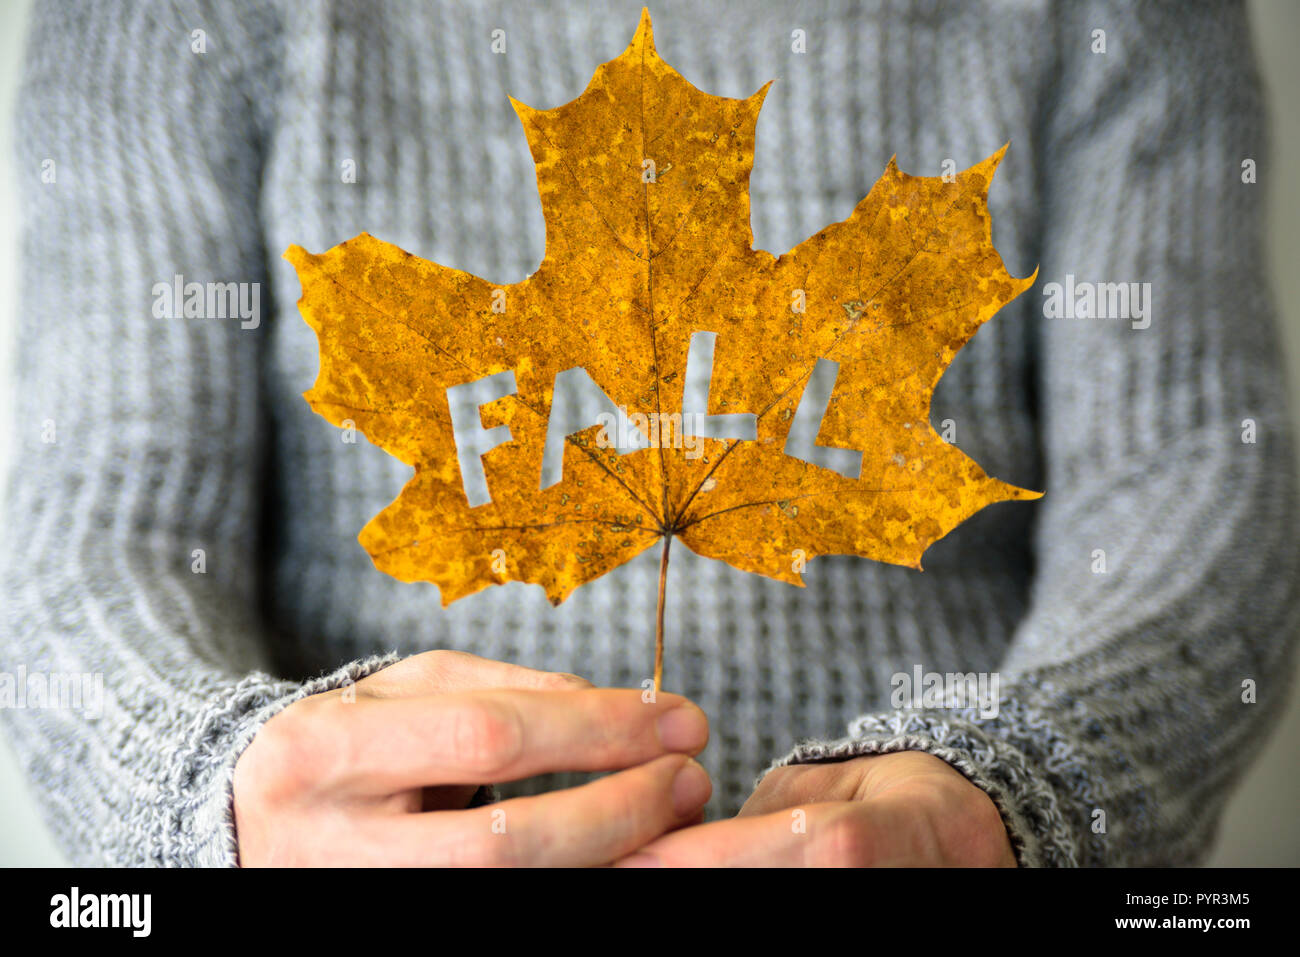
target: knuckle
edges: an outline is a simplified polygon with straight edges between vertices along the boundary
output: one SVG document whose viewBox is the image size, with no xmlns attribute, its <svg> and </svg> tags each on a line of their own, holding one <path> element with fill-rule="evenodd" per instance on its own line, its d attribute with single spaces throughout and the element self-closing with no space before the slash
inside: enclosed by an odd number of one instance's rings
<svg viewBox="0 0 1300 957">
<path fill-rule="evenodd" d="M 818 838 L 812 842 L 812 851 L 814 858 L 813 866 L 850 867 L 865 866 L 870 863 L 873 841 L 869 823 L 864 816 L 851 813 L 837 815 L 821 824 L 818 830 Z"/>
<path fill-rule="evenodd" d="M 488 699 L 481 699 L 457 708 L 452 718 L 452 747 L 457 763 L 473 772 L 488 775 L 505 770 L 517 761 L 523 751 L 523 729 L 519 714 L 514 708 L 502 702 Z"/>
<path fill-rule="evenodd" d="M 470 656 L 466 653 L 449 649 L 436 649 L 411 657 L 406 663 L 413 673 L 413 677 L 420 683 L 441 687 L 456 674 L 464 670 Z"/>
<path fill-rule="evenodd" d="M 296 706 L 299 702 L 270 718 L 256 734 L 236 765 L 236 787 L 242 789 L 244 797 L 271 804 L 290 797 L 308 787 L 307 770 L 313 766 L 306 731 L 309 722 L 303 719 L 303 711 Z"/>
<path fill-rule="evenodd" d="M 301 699 L 272 717 L 253 740 L 262 742 L 259 764 L 267 769 L 271 789 L 266 796 L 284 800 L 307 793 L 327 790 L 338 783 L 359 756 L 355 751 L 365 744 L 357 739 L 350 720 L 367 704 L 360 702 L 344 705 L 337 694 L 325 693 Z"/>
<path fill-rule="evenodd" d="M 335 786 L 347 780 L 364 761 L 365 753 L 374 743 L 371 735 L 361 730 L 366 725 L 356 723 L 364 709 L 373 708 L 378 702 L 374 699 L 360 700 L 351 704 L 342 704 L 335 698 L 323 702 L 320 710 L 303 737 L 304 756 L 310 760 L 313 778 L 318 786 Z"/>
<path fill-rule="evenodd" d="M 431 674 L 462 664 L 470 657 L 467 653 L 451 649 L 435 649 L 416 656 L 414 660 L 418 660 L 421 667 Z"/>
<path fill-rule="evenodd" d="M 580 690 L 592 687 L 591 682 L 575 674 L 554 672 L 545 674 L 540 681 L 541 688 L 545 690 Z"/>
</svg>

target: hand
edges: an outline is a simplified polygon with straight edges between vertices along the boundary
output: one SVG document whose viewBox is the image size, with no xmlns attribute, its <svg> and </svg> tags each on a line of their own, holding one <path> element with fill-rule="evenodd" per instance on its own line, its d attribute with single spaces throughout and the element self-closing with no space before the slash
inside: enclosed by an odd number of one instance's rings
<svg viewBox="0 0 1300 957">
<path fill-rule="evenodd" d="M 616 863 L 622 866 L 1017 866 L 999 811 L 987 794 L 942 760 L 924 752 L 906 751 L 857 758 L 841 762 L 785 766 L 769 772 L 735 818 L 681 829 L 653 841 L 636 854 Z"/>
<path fill-rule="evenodd" d="M 357 682 L 346 699 L 342 689 L 300 699 L 267 722 L 238 760 L 234 774 L 234 807 L 240 859 L 244 866 L 275 865 L 538 865 L 571 866 L 607 864 L 679 826 L 699 821 L 712 789 L 706 772 L 690 758 L 707 744 L 708 726 L 704 712 L 680 696 L 660 693 L 655 704 L 643 703 L 640 690 L 597 689 L 577 676 L 542 672 L 457 652 L 435 651 L 408 658 Z M 520 779 L 554 771 L 617 771 L 584 786 L 465 809 L 480 784 Z"/>
</svg>

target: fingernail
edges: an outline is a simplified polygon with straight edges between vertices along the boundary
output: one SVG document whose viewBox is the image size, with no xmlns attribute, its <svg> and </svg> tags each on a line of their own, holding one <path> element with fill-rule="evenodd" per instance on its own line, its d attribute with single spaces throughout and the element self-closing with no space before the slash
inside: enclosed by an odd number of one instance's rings
<svg viewBox="0 0 1300 957">
<path fill-rule="evenodd" d="M 677 772 L 672 785 L 672 798 L 674 810 L 678 817 L 685 817 L 694 813 L 708 800 L 711 793 L 711 782 L 707 773 L 702 766 L 691 759 Z"/>
<path fill-rule="evenodd" d="M 699 708 L 689 704 L 678 706 L 660 716 L 657 723 L 658 732 L 662 746 L 668 751 L 693 752 L 700 750 L 707 741 L 708 731 L 707 718 Z"/>
<path fill-rule="evenodd" d="M 638 852 L 616 861 L 614 867 L 661 867 L 662 863 L 657 857 L 643 852 Z"/>
</svg>

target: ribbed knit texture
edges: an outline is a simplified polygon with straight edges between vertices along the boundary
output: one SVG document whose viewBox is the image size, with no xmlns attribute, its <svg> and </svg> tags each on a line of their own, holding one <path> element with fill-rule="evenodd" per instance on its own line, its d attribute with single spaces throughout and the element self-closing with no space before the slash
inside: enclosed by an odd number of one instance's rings
<svg viewBox="0 0 1300 957">
<path fill-rule="evenodd" d="M 1270 169 L 1245 17 L 1239 4 L 874 3 L 741 4 L 660 1 L 652 7 L 659 53 L 702 90 L 741 97 L 776 77 L 760 119 L 752 187 L 755 244 L 778 253 L 851 211 L 896 152 L 902 170 L 938 176 L 945 158 L 964 169 L 1011 141 L 991 194 L 995 243 L 1016 276 L 1040 266 L 1040 283 L 978 332 L 938 385 L 932 421 L 954 420 L 957 444 L 995 476 L 1048 494 L 987 509 L 928 551 L 924 573 L 837 556 L 812 562 L 801 590 L 676 551 L 670 574 L 666 687 L 695 699 L 712 718 L 713 815 L 734 813 L 769 764 L 918 748 L 948 760 L 994 797 L 1023 865 L 1188 863 L 1204 856 L 1229 791 L 1281 709 L 1298 617 L 1297 491 L 1261 237 Z M 442 611 L 434 586 L 402 584 L 376 572 L 355 536 L 399 492 L 410 470 L 363 440 L 350 445 L 300 398 L 317 374 L 317 340 L 295 310 L 299 284 L 279 255 L 291 242 L 319 252 L 364 230 L 426 258 L 505 283 L 531 273 L 542 256 L 545 232 L 526 140 L 505 95 L 545 109 L 570 100 L 633 36 L 639 3 L 318 3 L 37 6 L 17 131 L 25 215 L 14 458 L 4 519 L 2 670 L 104 672 L 104 715 L 33 709 L 0 712 L 61 846 L 77 864 L 234 864 L 231 781 L 233 762 L 264 721 L 287 703 L 421 650 L 444 647 L 636 687 L 650 669 L 658 555 L 654 549 L 551 608 L 537 587 L 493 588 Z M 1040 288 L 1069 274 L 1088 282 L 1151 282 L 1155 306 L 1150 329 L 1115 320 L 1046 320 Z M 179 273 L 188 281 L 263 282 L 263 323 L 152 317 L 152 286 Z M 998 670 L 1004 695 L 1000 713 L 890 709 L 891 674 Z M 1245 157 L 1259 161 L 1261 184 L 1240 182 Z M 1258 704 L 1242 704 L 1242 680 L 1258 681 Z M 192 30 L 206 30 L 207 53 L 190 52 Z M 1258 443 L 1241 442 L 1244 418 L 1257 421 Z M 1105 29 L 1107 52 L 1091 53 L 1092 29 Z M 195 548 L 207 551 L 207 574 L 190 571 Z M 506 30 L 507 53 L 491 52 L 493 29 Z M 794 29 L 806 30 L 807 53 L 791 52 Z M 41 183 L 43 160 L 56 161 L 57 182 Z M 503 797 L 567 779 L 501 788 Z M 1094 549 L 1106 550 L 1107 572 L 1093 574 Z M 342 182 L 343 161 L 356 161 L 357 182 Z"/>
</svg>

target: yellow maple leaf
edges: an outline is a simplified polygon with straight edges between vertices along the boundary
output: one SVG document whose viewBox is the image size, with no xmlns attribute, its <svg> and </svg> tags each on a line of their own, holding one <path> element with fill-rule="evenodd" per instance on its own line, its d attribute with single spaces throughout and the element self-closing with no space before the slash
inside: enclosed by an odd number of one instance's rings
<svg viewBox="0 0 1300 957">
<path fill-rule="evenodd" d="M 364 233 L 317 256 L 293 245 L 285 254 L 302 281 L 301 313 L 320 339 L 320 374 L 305 399 L 334 425 L 350 424 L 416 471 L 395 501 L 365 526 L 359 538 L 379 569 L 399 579 L 437 583 L 444 605 L 496 583 L 540 583 L 553 603 L 660 541 L 677 538 L 699 554 L 797 585 L 805 561 L 821 554 L 848 554 L 918 568 L 925 548 L 987 504 L 1041 495 L 992 478 L 930 426 L 932 389 L 960 347 L 990 318 L 1035 280 L 1012 278 L 992 244 L 986 191 L 1004 150 L 948 180 L 903 174 L 893 162 L 847 220 L 827 227 L 778 258 L 752 247 L 748 188 L 757 118 L 768 85 L 744 100 L 713 96 L 696 89 L 657 55 L 646 12 L 626 52 L 598 69 L 581 97 L 548 111 L 513 101 L 531 147 L 547 227 L 545 258 L 531 278 L 505 286 L 427 261 Z M 579 367 L 635 424 L 664 423 L 659 442 L 636 451 L 611 446 L 610 427 L 594 423 L 564 438 L 561 481 L 540 488 L 556 376 Z M 491 501 L 471 506 L 462 478 L 448 389 L 505 372 L 514 374 L 515 391 L 481 407 L 483 430 L 505 426 L 481 460 Z M 801 398 L 820 359 L 839 364 L 815 443 L 862 453 L 855 476 L 785 453 Z M 700 333 L 715 333 L 708 413 L 748 421 L 749 438 L 700 437 L 672 418 L 682 410 L 688 354 Z"/>
</svg>

